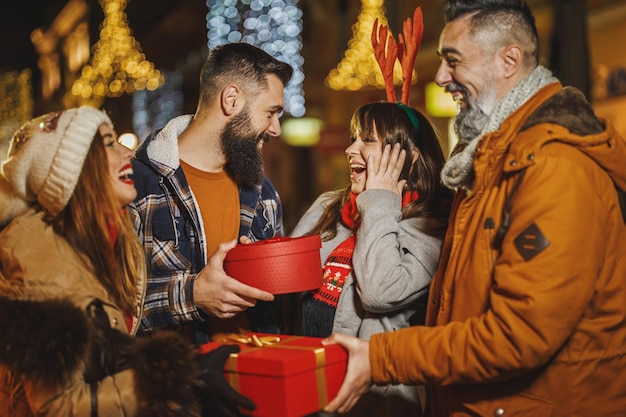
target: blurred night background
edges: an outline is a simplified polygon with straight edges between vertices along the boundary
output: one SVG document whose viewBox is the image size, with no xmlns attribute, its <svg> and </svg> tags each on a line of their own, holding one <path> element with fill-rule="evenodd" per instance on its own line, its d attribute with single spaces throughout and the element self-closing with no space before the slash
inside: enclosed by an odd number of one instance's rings
<svg viewBox="0 0 626 417">
<path fill-rule="evenodd" d="M 348 144 L 348 122 L 353 110 L 364 103 L 385 99 L 384 89 L 378 84 L 369 37 L 375 17 L 387 24 L 396 38 L 404 20 L 420 5 L 424 18 L 424 35 L 415 66 L 416 75 L 411 92 L 411 104 L 426 113 L 439 129 L 444 151 L 448 152 L 454 140 L 448 129 L 456 109 L 448 96 L 432 83 L 439 61 L 436 53 L 439 34 L 443 26 L 443 0 L 47 0 L 3 2 L 0 25 L 0 161 L 5 157 L 7 143 L 20 124 L 39 114 L 81 104 L 91 104 L 106 110 L 111 116 L 119 133 L 133 132 L 140 142 L 151 129 L 159 128 L 172 117 L 195 111 L 199 72 L 209 47 L 225 42 L 242 41 L 255 44 L 294 66 L 297 75 L 286 91 L 286 111 L 283 117 L 283 135 L 264 146 L 265 169 L 283 199 L 286 231 L 289 232 L 305 209 L 323 191 L 349 185 L 348 169 L 343 150 Z M 580 88 L 587 96 L 600 116 L 611 119 L 622 135 L 626 135 L 626 52 L 621 43 L 626 39 L 626 0 L 529 0 L 540 33 L 540 63 L 554 71 L 564 84 Z"/>
</svg>

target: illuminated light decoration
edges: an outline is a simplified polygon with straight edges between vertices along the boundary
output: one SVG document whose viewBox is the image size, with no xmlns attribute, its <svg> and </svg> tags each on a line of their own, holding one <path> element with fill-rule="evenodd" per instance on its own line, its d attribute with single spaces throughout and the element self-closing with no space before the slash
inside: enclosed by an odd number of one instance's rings
<svg viewBox="0 0 626 417">
<path fill-rule="evenodd" d="M 155 68 L 154 64 L 147 60 L 139 44 L 132 35 L 124 10 L 127 4 L 127 0 L 99 0 L 105 15 L 101 28 L 99 41 L 92 47 L 93 53 L 91 63 L 83 67 L 80 77 L 74 82 L 71 88 L 72 95 L 78 97 L 79 101 L 94 101 L 102 100 L 106 97 L 119 97 L 125 94 L 131 94 L 136 91 L 145 89 L 154 90 L 161 86 L 164 80 L 163 74 Z"/>
<path fill-rule="evenodd" d="M 352 27 L 353 36 L 348 43 L 348 48 L 345 52 L 343 58 L 336 67 L 331 70 L 325 80 L 325 85 L 334 90 L 343 90 L 356 91 L 367 87 L 386 88 L 382 73 L 376 61 L 371 41 L 372 29 L 377 18 L 380 25 L 389 26 L 385 15 L 384 0 L 361 0 L 361 9 L 356 22 Z M 394 66 L 394 84 L 402 85 L 402 72 L 400 63 L 396 62 Z M 412 83 L 416 82 L 417 78 L 414 74 Z"/>
<path fill-rule="evenodd" d="M 432 117 L 453 117 L 457 115 L 458 110 L 458 106 L 450 93 L 446 92 L 444 87 L 440 87 L 434 82 L 428 82 L 425 87 L 425 109 Z"/>
<path fill-rule="evenodd" d="M 301 36 L 302 28 L 302 12 L 297 5 L 298 0 L 206 0 L 209 11 L 207 15 L 208 43 L 209 50 L 221 44 L 242 42 L 254 45 L 262 49 L 275 58 L 292 66 L 294 70 L 293 77 L 285 88 L 285 111 L 294 117 L 303 117 L 306 111 L 303 88 L 304 74 L 302 68 L 304 60 L 300 53 L 302 46 Z"/>
<path fill-rule="evenodd" d="M 183 85 L 183 75 L 179 72 L 167 72 L 165 75 L 165 82 L 161 87 L 154 91 L 144 90 L 135 92 L 132 97 L 133 119 L 132 117 L 133 128 L 141 142 L 145 139 L 150 132 L 164 127 L 168 121 L 175 117 L 183 114 L 183 106 L 184 96 L 182 91 Z"/>
<path fill-rule="evenodd" d="M 281 136 L 286 143 L 291 146 L 296 146 L 300 147 L 313 146 L 317 145 L 320 139 L 320 132 L 324 125 L 323 121 L 321 119 L 310 117 L 303 117 L 301 118 L 290 118 L 281 123 L 282 132 Z"/>
<path fill-rule="evenodd" d="M 137 136 L 133 133 L 128 132 L 119 135 L 118 140 L 119 143 L 132 150 L 135 150 L 138 145 L 138 140 Z"/>
</svg>

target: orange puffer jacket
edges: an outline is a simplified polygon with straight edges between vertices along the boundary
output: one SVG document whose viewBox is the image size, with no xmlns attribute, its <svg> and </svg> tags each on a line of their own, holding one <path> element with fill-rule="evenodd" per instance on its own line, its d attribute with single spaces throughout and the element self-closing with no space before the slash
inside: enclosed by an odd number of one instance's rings
<svg viewBox="0 0 626 417">
<path fill-rule="evenodd" d="M 471 193 L 459 192 L 455 200 L 439 266 L 431 285 L 428 325 L 372 336 L 370 348 L 373 381 L 430 384 L 429 406 L 432 416 L 489 416 L 524 417 L 623 416 L 626 411 L 626 385 L 622 382 L 626 376 L 626 231 L 616 189 L 626 191 L 626 143 L 610 124 L 598 121 L 581 93 L 554 83 L 541 89 L 502 123 L 500 129 L 483 137 L 474 158 L 475 179 Z"/>
</svg>

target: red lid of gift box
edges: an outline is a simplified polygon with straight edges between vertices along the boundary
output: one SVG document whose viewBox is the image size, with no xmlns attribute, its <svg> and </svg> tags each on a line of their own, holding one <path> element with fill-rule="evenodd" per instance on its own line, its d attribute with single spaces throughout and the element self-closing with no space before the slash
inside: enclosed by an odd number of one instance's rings
<svg viewBox="0 0 626 417">
<path fill-rule="evenodd" d="M 224 270 L 230 276 L 248 285 L 265 290 L 273 294 L 283 294 L 318 289 L 322 284 L 322 272 L 320 254 L 321 240 L 319 235 L 296 237 L 280 237 L 248 244 L 240 244 L 228 252 L 224 261 Z"/>
</svg>

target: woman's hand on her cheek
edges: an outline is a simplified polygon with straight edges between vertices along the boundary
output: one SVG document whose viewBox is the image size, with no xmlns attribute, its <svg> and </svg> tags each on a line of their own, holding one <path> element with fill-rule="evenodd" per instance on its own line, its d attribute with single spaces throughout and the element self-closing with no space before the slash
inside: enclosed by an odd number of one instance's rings
<svg viewBox="0 0 626 417">
<path fill-rule="evenodd" d="M 367 171 L 366 189 L 384 189 L 389 190 L 401 195 L 406 180 L 399 180 L 406 157 L 406 151 L 397 144 L 392 149 L 391 145 L 386 145 L 379 162 L 373 155 L 368 156 Z"/>
</svg>

